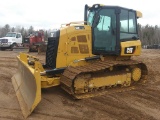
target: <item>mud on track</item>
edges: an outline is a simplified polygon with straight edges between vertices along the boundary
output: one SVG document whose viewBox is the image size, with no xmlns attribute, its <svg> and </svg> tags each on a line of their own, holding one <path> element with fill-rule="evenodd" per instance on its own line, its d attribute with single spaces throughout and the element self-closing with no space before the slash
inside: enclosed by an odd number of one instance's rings
<svg viewBox="0 0 160 120">
<path fill-rule="evenodd" d="M 86 99 L 80 100 L 74 100 L 65 92 L 59 87 L 55 87 L 47 89 L 42 89 L 42 100 L 38 106 L 31 115 L 26 119 L 30 120 L 34 119 L 35 120 L 49 120 L 53 119 L 60 120 L 77 120 L 81 119 L 88 120 L 126 120 L 130 119 L 137 120 L 160 120 L 160 69 L 160 50 L 147 50 L 142 50 L 142 55 L 138 57 L 134 57 L 133 59 L 138 59 L 142 60 L 147 64 L 149 72 L 148 80 L 146 84 L 141 86 L 138 88 L 133 90 L 120 93 L 109 94 L 93 98 Z M 11 81 L 11 77 L 16 73 L 17 68 L 17 64 L 16 55 L 18 55 L 18 52 L 12 51 L 0 51 L 0 119 L 6 120 L 13 119 L 18 120 L 24 119 L 21 112 Z M 43 63 L 46 55 L 37 55 L 37 53 L 29 53 L 39 57 Z"/>
</svg>

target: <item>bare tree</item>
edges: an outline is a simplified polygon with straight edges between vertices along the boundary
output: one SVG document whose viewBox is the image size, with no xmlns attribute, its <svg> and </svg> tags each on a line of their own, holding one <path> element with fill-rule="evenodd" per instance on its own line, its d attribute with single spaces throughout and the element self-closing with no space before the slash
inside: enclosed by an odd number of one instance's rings
<svg viewBox="0 0 160 120">
<path fill-rule="evenodd" d="M 28 28 L 28 33 L 31 34 L 35 31 L 34 30 L 33 26 L 30 26 L 29 30 Z"/>
<path fill-rule="evenodd" d="M 15 28 L 13 26 L 11 29 L 11 32 L 15 32 Z"/>
</svg>

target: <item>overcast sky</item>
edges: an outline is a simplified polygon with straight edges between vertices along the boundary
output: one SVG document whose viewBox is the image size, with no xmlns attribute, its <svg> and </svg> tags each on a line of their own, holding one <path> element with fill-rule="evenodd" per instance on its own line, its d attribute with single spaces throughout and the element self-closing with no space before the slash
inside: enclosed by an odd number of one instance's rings
<svg viewBox="0 0 160 120">
<path fill-rule="evenodd" d="M 11 27 L 19 26 L 23 27 L 28 28 L 33 25 L 34 29 L 50 29 L 59 28 L 61 24 L 66 23 L 68 23 L 72 21 L 83 21 L 84 13 L 84 5 L 87 4 L 90 6 L 97 3 L 108 5 L 120 6 L 137 10 L 141 11 L 143 13 L 143 17 L 138 20 L 139 23 L 143 25 L 149 24 L 150 25 L 160 25 L 160 13 L 159 15 L 160 10 L 160 6 L 158 0 L 0 0 L 0 25 L 1 27 L 8 23 Z"/>
</svg>

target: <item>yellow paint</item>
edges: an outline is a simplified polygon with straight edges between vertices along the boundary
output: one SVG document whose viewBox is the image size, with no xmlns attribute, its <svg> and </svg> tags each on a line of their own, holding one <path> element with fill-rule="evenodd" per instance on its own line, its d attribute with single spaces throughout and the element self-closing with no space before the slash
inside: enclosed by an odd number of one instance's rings
<svg viewBox="0 0 160 120">
<path fill-rule="evenodd" d="M 140 11 L 136 11 L 137 17 L 138 18 L 142 18 L 142 13 Z"/>
<path fill-rule="evenodd" d="M 60 85 L 60 77 L 57 77 L 49 78 L 46 76 L 42 76 L 41 79 L 41 84 L 42 88 L 47 88 Z"/>
<path fill-rule="evenodd" d="M 74 64 L 72 63 L 76 60 L 83 59 L 86 57 L 90 57 L 93 56 L 92 53 L 92 42 L 91 31 L 91 27 L 87 25 L 76 25 L 72 26 L 65 27 L 61 29 L 59 42 L 58 51 L 56 62 L 56 68 L 58 68 L 72 65 L 76 66 L 81 64 L 82 65 L 86 64 L 86 62 L 84 62 L 84 61 L 79 64 Z M 87 54 L 81 54 L 79 48 L 79 44 L 87 45 L 89 49 L 89 53 Z M 78 36 L 80 35 L 85 35 L 87 39 L 87 42 L 86 43 L 80 42 L 77 41 L 77 35 Z M 79 53 L 71 53 L 71 47 L 78 47 L 78 49 Z M 76 31 L 75 26 L 80 26 L 84 26 L 85 29 L 81 29 L 77 30 Z M 71 38 L 72 38 L 75 37 L 76 39 L 74 42 Z"/>
<path fill-rule="evenodd" d="M 34 109 L 38 104 L 41 100 L 41 84 L 40 73 L 40 69 L 38 69 L 38 66 L 41 66 L 41 63 L 39 62 L 35 62 L 35 66 L 34 75 L 36 83 L 36 87 L 37 89 L 35 99 L 33 104 L 32 107 L 31 111 L 35 110 Z"/>
<path fill-rule="evenodd" d="M 97 89 L 105 87 L 109 87 L 114 86 L 121 85 L 123 86 L 130 85 L 131 81 L 131 73 L 123 72 L 125 73 L 120 74 L 108 75 L 110 74 L 102 75 L 100 77 L 100 75 L 97 77 L 93 77 L 93 76 L 91 77 L 90 75 L 86 76 L 81 76 L 75 80 L 74 84 L 75 92 L 76 94 L 80 94 L 88 92 L 94 90 L 92 89 Z"/>
<path fill-rule="evenodd" d="M 141 54 L 141 44 L 140 40 L 134 41 L 136 40 L 132 41 L 121 42 L 121 52 L 120 56 L 137 56 Z M 132 46 L 136 46 L 135 51 L 133 54 L 125 54 L 125 48 L 127 47 L 131 47 Z"/>
<path fill-rule="evenodd" d="M 67 33 L 66 28 L 61 28 L 60 35 L 59 43 L 58 48 L 58 50 L 56 62 L 56 67 L 58 68 L 66 66 L 67 56 L 67 43 L 68 45 L 67 41 L 68 37 Z"/>
</svg>

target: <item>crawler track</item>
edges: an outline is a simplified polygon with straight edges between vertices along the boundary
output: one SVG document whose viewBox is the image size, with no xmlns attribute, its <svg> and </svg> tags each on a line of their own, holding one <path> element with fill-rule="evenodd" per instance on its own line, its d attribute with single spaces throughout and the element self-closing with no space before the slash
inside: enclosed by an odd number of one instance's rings
<svg viewBox="0 0 160 120">
<path fill-rule="evenodd" d="M 131 60 L 127 60 L 123 61 L 98 61 L 93 63 L 86 66 L 82 66 L 74 67 L 71 66 L 66 69 L 63 74 L 60 80 L 61 84 L 61 87 L 67 92 L 73 96 L 77 99 L 79 99 L 91 97 L 102 95 L 108 93 L 118 92 L 127 91 L 135 88 L 135 83 L 138 85 L 144 83 L 146 80 L 148 73 L 147 67 L 146 66 L 143 62 L 139 61 Z M 134 65 L 139 66 L 140 66 L 142 73 L 140 80 L 137 82 L 132 82 L 130 86 L 129 87 L 117 86 L 105 86 L 93 89 L 92 91 L 87 90 L 87 92 L 80 94 L 76 94 L 74 86 L 75 82 L 75 80 L 80 78 L 86 80 L 89 78 L 84 76 L 90 75 L 90 80 L 94 75 L 101 77 L 101 71 L 104 71 L 110 69 L 111 67 L 116 68 L 122 67 L 127 68 Z M 117 75 L 121 75 L 120 71 L 115 71 L 111 74 L 115 76 Z M 107 75 L 107 72 L 106 73 Z"/>
</svg>

